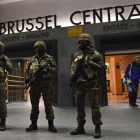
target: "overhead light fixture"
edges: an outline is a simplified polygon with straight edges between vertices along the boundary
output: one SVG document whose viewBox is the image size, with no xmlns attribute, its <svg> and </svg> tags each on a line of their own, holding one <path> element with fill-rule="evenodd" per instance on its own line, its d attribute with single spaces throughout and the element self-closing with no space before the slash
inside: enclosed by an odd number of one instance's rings
<svg viewBox="0 0 140 140">
<path fill-rule="evenodd" d="M 5 4 L 16 2 L 22 1 L 24 0 L 0 0 L 0 5 Z"/>
</svg>

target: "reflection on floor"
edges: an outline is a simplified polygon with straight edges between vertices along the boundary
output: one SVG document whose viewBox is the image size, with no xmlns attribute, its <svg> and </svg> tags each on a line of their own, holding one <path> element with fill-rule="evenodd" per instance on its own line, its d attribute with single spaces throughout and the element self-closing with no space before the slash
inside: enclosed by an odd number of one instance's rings
<svg viewBox="0 0 140 140">
<path fill-rule="evenodd" d="M 113 95 L 112 93 L 108 93 L 108 102 L 114 102 L 118 103 L 116 102 L 120 103 L 118 102 L 124 103 L 128 103 L 129 102 L 129 98 L 127 97 L 124 96 L 126 95 Z M 27 96 L 27 102 L 30 102 L 30 98 L 28 93 Z M 40 100 L 42 103 L 43 99 L 42 96 L 41 96 Z M 140 98 L 136 100 L 138 101 L 136 102 L 139 102 L 140 104 Z"/>
<path fill-rule="evenodd" d="M 31 105 L 29 102 L 22 102 L 18 103 L 9 103 L 7 106 L 8 113 L 8 117 L 6 123 L 7 131 L 3 132 L 0 131 L 0 140 L 95 140 L 93 136 L 94 134 L 94 127 L 91 120 L 91 108 L 89 107 L 85 107 L 86 113 L 86 122 L 85 127 L 86 133 L 85 135 L 71 136 L 70 133 L 73 130 L 77 127 L 77 123 L 76 116 L 77 112 L 76 108 L 72 107 L 61 106 L 55 106 L 53 107 L 55 116 L 54 124 L 58 130 L 58 133 L 52 133 L 48 131 L 48 122 L 46 119 L 45 111 L 43 102 L 41 102 L 39 107 L 40 111 L 39 118 L 37 123 L 39 128 L 37 131 L 29 132 L 25 132 L 25 128 L 29 126 L 31 123 L 30 119 Z M 139 134 L 140 126 L 139 122 L 140 118 L 140 103 L 138 103 L 139 107 L 137 108 L 133 108 L 128 105 L 128 103 L 117 103 L 111 102 L 113 103 L 109 103 L 109 106 L 101 107 L 103 125 L 101 126 L 102 132 L 102 138 L 98 140 L 140 140 L 140 132 Z"/>
<path fill-rule="evenodd" d="M 129 102 L 129 98 L 127 97 L 124 96 L 126 95 L 113 95 L 112 93 L 108 93 L 108 101 L 111 102 Z M 140 99 L 137 99 L 137 102 L 140 102 Z"/>
</svg>

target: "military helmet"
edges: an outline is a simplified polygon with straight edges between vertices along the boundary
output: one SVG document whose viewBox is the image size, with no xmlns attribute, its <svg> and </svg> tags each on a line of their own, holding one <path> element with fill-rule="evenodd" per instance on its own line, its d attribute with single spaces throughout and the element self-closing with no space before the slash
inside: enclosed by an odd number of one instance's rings
<svg viewBox="0 0 140 140">
<path fill-rule="evenodd" d="M 45 48 L 46 50 L 46 45 L 44 41 L 37 41 L 34 45 L 34 47 L 41 46 Z"/>
<path fill-rule="evenodd" d="M 1 41 L 0 44 L 0 51 L 1 49 L 3 53 L 4 50 L 4 45 Z"/>
<path fill-rule="evenodd" d="M 80 35 L 78 41 L 79 44 L 79 41 L 84 40 L 86 40 L 90 42 L 91 43 L 92 43 L 92 39 L 90 35 L 86 33 L 84 33 Z"/>
</svg>

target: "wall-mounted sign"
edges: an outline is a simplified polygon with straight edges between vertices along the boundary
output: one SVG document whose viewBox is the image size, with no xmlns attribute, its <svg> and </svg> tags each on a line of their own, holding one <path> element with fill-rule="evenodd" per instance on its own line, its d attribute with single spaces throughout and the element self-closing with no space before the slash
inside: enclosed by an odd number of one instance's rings
<svg viewBox="0 0 140 140">
<path fill-rule="evenodd" d="M 74 25 L 79 26 L 77 25 L 96 23 L 110 22 L 112 21 L 112 17 L 114 18 L 113 21 L 126 20 L 134 18 L 140 18 L 140 10 L 138 6 L 140 5 L 140 4 L 136 4 L 132 5 L 122 6 L 109 7 L 97 9 L 88 10 L 80 11 L 76 11 L 71 14 L 70 18 L 70 22 Z M 54 28 L 60 28 L 61 26 L 62 25 L 57 25 L 57 16 L 55 15 L 49 15 L 49 16 L 33 18 L 24 19 L 20 20 L 5 22 L 7 23 L 0 23 L 0 35 L 7 34 L 5 33 L 11 34 L 16 33 L 27 32 L 35 30 L 39 30 L 50 29 L 53 27 L 48 25 L 50 25 L 50 24 L 54 26 Z M 78 18 L 77 20 L 76 16 L 80 17 L 80 19 Z M 122 28 L 128 28 L 126 27 L 119 27 Z M 117 26 L 116 28 L 118 28 Z M 127 15 L 129 16 L 126 16 Z M 107 20 L 104 20 L 105 19 Z"/>
<path fill-rule="evenodd" d="M 83 33 L 82 28 L 82 26 L 78 26 L 80 27 L 72 27 L 68 28 L 68 37 L 72 37 L 79 36 Z"/>
<path fill-rule="evenodd" d="M 140 22 L 135 22 L 137 23 L 125 23 L 115 24 L 103 25 L 103 31 L 108 32 L 110 32 L 113 31 L 111 32 L 116 31 L 122 31 L 134 28 L 140 29 Z"/>
<path fill-rule="evenodd" d="M 8 43 L 20 41 L 23 40 L 21 41 L 26 40 L 32 40 L 37 39 L 38 40 L 49 37 L 49 32 L 44 31 L 40 33 L 32 33 L 20 34 L 16 34 L 8 36 L 4 36 L 6 35 L 2 36 L 1 41 L 4 43 Z"/>
</svg>

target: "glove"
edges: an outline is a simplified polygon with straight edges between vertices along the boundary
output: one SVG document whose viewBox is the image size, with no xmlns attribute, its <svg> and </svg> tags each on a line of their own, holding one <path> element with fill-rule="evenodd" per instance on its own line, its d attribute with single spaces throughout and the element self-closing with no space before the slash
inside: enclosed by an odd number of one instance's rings
<svg viewBox="0 0 140 140">
<path fill-rule="evenodd" d="M 26 84 L 28 84 L 30 80 L 30 78 L 26 78 L 25 81 Z"/>
<path fill-rule="evenodd" d="M 41 74 L 47 74 L 49 69 L 43 69 L 41 72 Z"/>
<path fill-rule="evenodd" d="M 72 75 L 70 78 L 71 83 L 72 82 L 76 82 L 77 78 L 77 76 L 76 75 Z"/>
<path fill-rule="evenodd" d="M 3 61 L 4 65 L 7 61 L 6 59 L 3 55 L 1 58 L 0 56 L 0 60 Z"/>
<path fill-rule="evenodd" d="M 85 61 L 85 62 L 82 63 L 82 67 L 84 68 L 88 68 L 89 64 L 89 63 Z"/>
<path fill-rule="evenodd" d="M 50 65 L 46 65 L 48 66 L 43 66 L 45 67 L 41 70 L 41 74 L 47 74 L 50 69 Z"/>
</svg>

